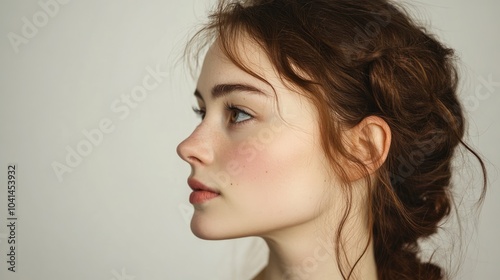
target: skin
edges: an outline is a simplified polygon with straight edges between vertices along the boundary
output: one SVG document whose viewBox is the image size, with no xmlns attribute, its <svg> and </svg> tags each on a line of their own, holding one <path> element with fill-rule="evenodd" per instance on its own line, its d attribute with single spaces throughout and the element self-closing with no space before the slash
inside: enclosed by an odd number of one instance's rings
<svg viewBox="0 0 500 280">
<path fill-rule="evenodd" d="M 190 177 L 219 192 L 219 196 L 203 203 L 194 205 L 195 210 L 191 223 L 192 232 L 200 238 L 214 240 L 253 236 L 263 237 L 270 249 L 268 265 L 254 279 L 342 279 L 335 256 L 333 239 L 346 199 L 345 195 L 339 188 L 339 180 L 331 170 L 320 144 L 318 117 L 314 106 L 296 90 L 286 84 L 280 79 L 262 50 L 247 40 L 239 44 L 239 51 L 245 64 L 266 80 L 268 84 L 252 76 L 231 63 L 215 42 L 207 53 L 197 85 L 197 100 L 203 119 L 189 137 L 179 144 L 177 150 L 180 157 L 190 164 L 192 171 Z M 366 226 L 366 212 L 364 208 L 367 188 L 363 188 L 362 183 L 352 182 L 359 190 L 353 192 L 353 207 L 350 218 L 344 228 L 350 238 L 345 244 L 348 258 L 353 262 L 362 253 L 368 240 L 369 232 Z M 361 143 L 352 150 L 363 153 L 366 133 L 380 143 L 382 156 L 387 139 L 383 126 L 376 118 L 345 134 L 352 143 Z M 371 243 L 367 245 L 367 251 L 355 271 L 359 279 L 376 279 L 376 270 Z M 237 89 L 217 97 L 212 95 L 213 89 L 222 84 L 252 86 L 255 90 Z M 228 110 L 225 104 L 231 104 L 234 109 Z"/>
</svg>

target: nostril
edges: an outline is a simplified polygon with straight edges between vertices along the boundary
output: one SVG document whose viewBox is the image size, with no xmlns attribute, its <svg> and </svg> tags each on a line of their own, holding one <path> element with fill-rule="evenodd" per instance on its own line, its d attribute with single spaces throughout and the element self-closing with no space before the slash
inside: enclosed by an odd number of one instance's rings
<svg viewBox="0 0 500 280">
<path fill-rule="evenodd" d="M 189 163 L 201 163 L 202 161 L 198 158 L 194 156 L 188 156 L 186 161 Z"/>
<path fill-rule="evenodd" d="M 204 163 L 203 162 L 203 151 L 205 151 L 204 147 L 201 147 L 200 143 L 191 138 L 187 138 L 178 145 L 176 151 L 180 158 L 190 164 Z"/>
<path fill-rule="evenodd" d="M 177 147 L 177 154 L 185 161 L 190 164 L 209 164 L 213 160 L 214 154 L 214 147 L 211 145 L 212 141 L 207 141 L 212 138 L 205 133 L 202 132 L 205 130 L 200 130 L 200 127 L 197 127 L 192 134 L 180 143 Z"/>
</svg>

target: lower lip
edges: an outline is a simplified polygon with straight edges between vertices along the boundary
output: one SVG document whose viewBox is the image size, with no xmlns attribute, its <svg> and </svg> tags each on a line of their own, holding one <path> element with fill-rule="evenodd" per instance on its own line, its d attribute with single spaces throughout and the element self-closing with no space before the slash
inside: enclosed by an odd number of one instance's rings
<svg viewBox="0 0 500 280">
<path fill-rule="evenodd" d="M 208 191 L 196 190 L 198 191 L 193 191 L 190 195 L 189 200 L 191 204 L 200 204 L 204 202 L 208 201 L 220 195 L 217 193 L 212 192 Z"/>
</svg>

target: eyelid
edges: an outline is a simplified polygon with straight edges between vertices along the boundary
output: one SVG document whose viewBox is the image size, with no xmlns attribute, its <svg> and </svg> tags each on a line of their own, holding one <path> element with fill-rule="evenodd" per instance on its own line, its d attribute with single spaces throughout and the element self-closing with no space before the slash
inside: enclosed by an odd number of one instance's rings
<svg viewBox="0 0 500 280">
<path fill-rule="evenodd" d="M 254 119 L 255 118 L 253 114 L 248 112 L 248 110 L 243 109 L 238 106 L 234 105 L 230 103 L 226 103 L 224 104 L 225 110 L 229 115 L 225 116 L 229 119 L 229 124 L 233 126 L 243 125 L 245 123 Z M 206 109 L 201 106 L 197 107 L 196 106 L 192 106 L 192 108 L 193 112 L 203 120 L 205 118 L 206 114 Z M 247 119 L 240 121 L 235 122 L 231 120 L 233 112 L 234 113 L 247 115 L 248 117 Z"/>
<path fill-rule="evenodd" d="M 204 119 L 206 112 L 206 110 L 205 109 L 200 107 L 200 108 L 193 106 L 192 105 L 192 109 L 194 113 L 202 119 Z"/>
</svg>

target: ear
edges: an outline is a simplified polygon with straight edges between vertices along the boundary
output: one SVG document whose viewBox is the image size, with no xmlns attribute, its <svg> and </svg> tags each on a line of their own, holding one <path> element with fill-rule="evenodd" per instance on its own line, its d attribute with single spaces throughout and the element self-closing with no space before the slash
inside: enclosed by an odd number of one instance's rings
<svg viewBox="0 0 500 280">
<path fill-rule="evenodd" d="M 381 165 L 385 162 L 390 148 L 391 140 L 391 131 L 389 125 L 381 118 L 377 116 L 368 116 L 355 126 L 346 132 L 348 152 L 357 159 L 359 163 L 363 164 L 370 175 L 380 168 Z M 351 182 L 360 179 L 366 175 L 359 167 L 355 167 L 356 163 L 352 163 L 349 165 L 354 165 L 353 168 L 349 168 L 354 172 L 348 172 Z"/>
</svg>

